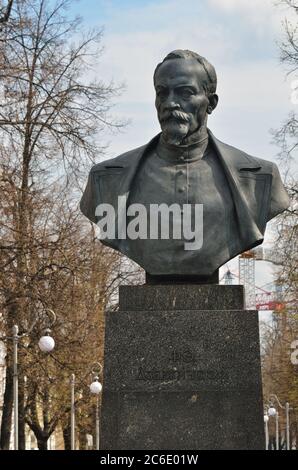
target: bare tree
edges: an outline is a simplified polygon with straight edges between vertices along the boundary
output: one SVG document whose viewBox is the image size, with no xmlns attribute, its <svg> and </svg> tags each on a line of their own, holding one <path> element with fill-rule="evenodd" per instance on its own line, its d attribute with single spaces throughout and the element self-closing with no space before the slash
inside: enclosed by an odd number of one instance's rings
<svg viewBox="0 0 298 470">
<path fill-rule="evenodd" d="M 298 226 L 298 169 L 297 165 L 298 147 L 298 121 L 295 113 L 292 112 L 282 125 L 280 129 L 274 132 L 275 143 L 279 146 L 280 150 L 278 157 L 283 171 L 285 182 L 291 201 L 290 208 L 278 217 L 276 225 L 277 232 L 276 247 L 283 256 L 283 266 L 279 276 L 279 281 L 284 284 L 288 292 L 292 292 L 292 298 L 297 298 L 298 289 L 297 278 L 298 252 L 297 254 Z M 285 38 L 280 45 L 281 53 L 281 62 L 286 66 L 288 73 L 295 79 L 297 79 L 298 61 L 298 0 L 281 0 L 279 3 L 287 7 L 295 13 L 296 22 L 285 19 L 283 23 L 284 25 Z"/>
<path fill-rule="evenodd" d="M 14 322 L 22 325 L 25 329 L 38 305 L 49 302 L 49 297 L 39 290 L 45 271 L 63 277 L 65 272 L 70 272 L 69 259 L 61 258 L 60 262 L 48 263 L 50 248 L 56 245 L 56 250 L 66 250 L 68 227 L 75 223 L 73 215 L 77 203 L 81 177 L 85 175 L 85 168 L 102 155 L 103 147 L 99 140 L 100 132 L 107 128 L 118 127 L 122 125 L 110 119 L 109 114 L 111 99 L 118 91 L 113 84 L 106 85 L 97 78 L 94 69 L 100 53 L 102 31 L 83 32 L 80 18 L 70 19 L 66 11 L 71 2 L 67 0 L 59 0 L 55 3 L 49 0 L 15 0 L 13 9 L 9 9 L 10 25 L 0 37 L 1 52 L 0 63 L 2 93 L 0 99 L 1 174 L 0 229 L 0 298 L 5 320 L 2 325 L 8 335 Z M 8 346 L 6 381 L 0 443 L 1 449 L 9 446 L 12 405 L 12 374 L 11 351 Z M 24 387 L 20 386 L 20 448 L 24 448 Z M 63 210 L 63 226 L 58 224 L 59 230 L 53 226 L 53 214 Z M 26 370 L 26 358 L 20 355 L 20 370 Z M 67 206 L 71 223 L 67 220 Z M 60 198 L 64 205 L 59 207 Z"/>
<path fill-rule="evenodd" d="M 0 6 L 0 29 L 2 25 L 8 22 L 10 17 L 14 0 L 8 0 L 6 5 L 2 6 Z"/>
<path fill-rule="evenodd" d="M 282 125 L 280 129 L 274 132 L 275 143 L 279 146 L 280 150 L 278 156 L 286 185 L 291 201 L 290 208 L 278 217 L 275 224 L 276 231 L 275 248 L 278 252 L 282 263 L 277 275 L 276 282 L 282 287 L 284 307 L 281 311 L 273 312 L 272 324 L 265 325 L 263 362 L 262 369 L 265 400 L 273 393 L 277 394 L 283 402 L 290 401 L 292 409 L 291 414 L 291 420 L 292 424 L 291 435 L 293 442 L 298 440 L 298 403 L 297 382 L 295 365 L 291 363 L 290 358 L 292 341 L 298 338 L 298 318 L 297 309 L 298 287 L 298 197 L 297 163 L 298 143 L 298 123 L 296 113 L 291 113 Z M 287 7 L 294 12 L 294 17 L 297 21 L 285 19 L 283 23 L 284 27 L 285 37 L 280 46 L 281 50 L 281 62 L 287 69 L 288 74 L 296 80 L 298 67 L 298 0 L 282 0 L 277 3 Z M 282 431 L 284 446 L 285 444 L 285 417 L 281 412 L 280 417 L 280 427 Z M 276 430 L 271 429 L 272 436 Z"/>
<path fill-rule="evenodd" d="M 40 298 L 44 304 L 51 305 L 58 315 L 57 323 L 53 332 L 58 347 L 50 357 L 41 357 L 36 348 L 37 338 L 41 331 L 37 329 L 29 340 L 26 361 L 24 368 L 27 378 L 27 391 L 25 399 L 25 420 L 36 436 L 40 449 L 46 449 L 48 439 L 60 423 L 64 427 L 68 421 L 70 409 L 69 398 L 69 380 L 72 373 L 76 375 L 76 389 L 81 395 L 77 394 L 77 418 L 81 426 L 89 428 L 88 410 L 92 401 L 87 386 L 91 379 L 90 375 L 91 367 L 94 361 L 103 361 L 104 306 L 108 300 L 106 294 L 113 271 L 117 272 L 116 266 L 121 258 L 117 253 L 100 245 L 91 231 L 83 227 L 76 211 L 65 210 L 58 210 L 54 216 L 52 235 L 55 231 L 59 236 L 54 243 L 44 243 L 43 254 L 40 249 L 35 258 L 35 268 L 32 274 L 35 279 L 31 284 L 35 299 Z M 38 309 L 37 300 L 31 300 L 30 305 Z"/>
</svg>

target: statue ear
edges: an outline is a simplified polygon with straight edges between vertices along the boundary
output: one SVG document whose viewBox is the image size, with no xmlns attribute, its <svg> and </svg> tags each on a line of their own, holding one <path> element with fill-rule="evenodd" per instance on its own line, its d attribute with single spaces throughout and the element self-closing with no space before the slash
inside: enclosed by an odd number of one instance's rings
<svg viewBox="0 0 298 470">
<path fill-rule="evenodd" d="M 209 101 L 209 104 L 207 109 L 207 113 L 210 114 L 211 114 L 216 107 L 218 103 L 219 99 L 218 95 L 216 94 L 212 94 L 208 97 Z"/>
</svg>

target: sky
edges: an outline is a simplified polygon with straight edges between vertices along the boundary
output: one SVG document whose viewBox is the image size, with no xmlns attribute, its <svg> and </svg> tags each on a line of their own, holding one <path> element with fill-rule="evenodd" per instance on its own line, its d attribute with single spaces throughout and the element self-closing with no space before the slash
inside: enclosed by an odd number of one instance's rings
<svg viewBox="0 0 298 470">
<path fill-rule="evenodd" d="M 285 8 L 275 7 L 274 0 L 195 0 L 122 0 L 85 0 L 74 3 L 73 11 L 81 14 L 89 26 L 104 26 L 103 44 L 105 49 L 97 68 L 99 78 L 117 83 L 125 83 L 126 87 L 121 96 L 115 100 L 114 115 L 130 120 L 130 124 L 122 134 L 106 136 L 110 143 L 108 155 L 113 157 L 129 149 L 147 143 L 159 130 L 154 104 L 154 91 L 152 77 L 154 69 L 167 53 L 178 48 L 193 50 L 206 57 L 215 66 L 218 76 L 219 105 L 209 121 L 209 127 L 218 138 L 261 158 L 274 159 L 277 149 L 271 143 L 270 129 L 278 128 L 291 109 L 298 105 L 291 104 L 291 80 L 286 78 L 286 72 L 279 62 L 279 50 L 278 43 L 282 35 L 281 21 L 288 12 Z"/>
<path fill-rule="evenodd" d="M 103 42 L 104 52 L 96 68 L 96 75 L 107 82 L 126 83 L 121 96 L 114 100 L 113 114 L 117 118 L 129 119 L 130 123 L 123 131 L 103 136 L 109 144 L 107 156 L 111 158 L 147 142 L 160 131 L 154 105 L 153 70 L 169 51 L 176 49 L 190 49 L 206 57 L 217 68 L 219 105 L 210 118 L 208 125 L 217 138 L 243 150 L 254 156 L 274 161 L 279 150 L 272 142 L 271 130 L 279 128 L 290 112 L 298 107 L 291 101 L 293 76 L 287 77 L 286 70 L 279 62 L 279 44 L 284 36 L 282 23 L 285 17 L 291 18 L 290 12 L 286 7 L 276 6 L 274 0 L 85 0 L 72 3 L 71 13 L 79 13 L 88 27 L 104 27 Z M 256 275 L 257 285 L 272 281 L 273 266 L 259 261 Z M 237 262 L 230 262 L 231 269 L 237 272 Z M 267 243 L 273 238 L 268 230 Z"/>
</svg>

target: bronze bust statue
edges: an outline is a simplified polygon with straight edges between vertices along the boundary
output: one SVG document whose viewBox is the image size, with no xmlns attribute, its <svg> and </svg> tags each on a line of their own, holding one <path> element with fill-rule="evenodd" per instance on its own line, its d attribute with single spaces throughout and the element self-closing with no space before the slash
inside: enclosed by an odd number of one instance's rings
<svg viewBox="0 0 298 470">
<path fill-rule="evenodd" d="M 187 50 L 176 50 L 167 55 L 154 71 L 154 84 L 156 92 L 156 108 L 162 132 L 145 145 L 107 161 L 97 164 L 91 169 L 87 185 L 81 201 L 81 210 L 86 217 L 103 228 L 104 213 L 108 205 L 114 207 L 113 230 L 108 230 L 102 238 L 103 243 L 123 253 L 143 267 L 151 277 L 192 279 L 211 279 L 222 265 L 238 254 L 262 243 L 267 222 L 288 207 L 289 199 L 281 180 L 277 166 L 272 162 L 253 157 L 218 140 L 207 127 L 208 115 L 212 113 L 219 101 L 216 94 L 217 80 L 215 69 L 204 57 Z M 185 237 L 172 236 L 177 217 L 172 206 L 181 207 L 181 215 L 189 214 L 189 218 L 184 220 L 188 231 L 195 241 L 186 248 Z M 150 231 L 149 206 L 161 224 L 168 214 L 170 229 L 165 236 L 160 236 L 160 229 Z M 134 235 L 129 237 L 124 230 L 134 223 Z M 196 237 L 197 232 L 191 228 L 193 224 L 199 227 L 201 235 Z M 137 221 L 131 218 L 138 213 Z"/>
</svg>

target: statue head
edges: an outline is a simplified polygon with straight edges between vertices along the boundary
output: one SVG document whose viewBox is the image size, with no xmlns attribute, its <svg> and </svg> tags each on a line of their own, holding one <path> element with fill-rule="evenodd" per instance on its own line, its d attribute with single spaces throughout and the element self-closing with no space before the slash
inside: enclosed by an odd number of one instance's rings
<svg viewBox="0 0 298 470">
<path fill-rule="evenodd" d="M 213 66 L 203 57 L 194 52 L 186 50 L 175 50 L 167 55 L 161 63 L 157 65 L 154 74 L 154 84 L 156 92 L 156 100 L 155 102 L 159 120 L 164 138 L 168 143 L 175 145 L 181 145 L 188 137 L 197 132 L 206 128 L 208 114 L 211 114 L 218 102 L 218 96 L 216 95 L 217 79 L 216 72 Z"/>
</svg>

